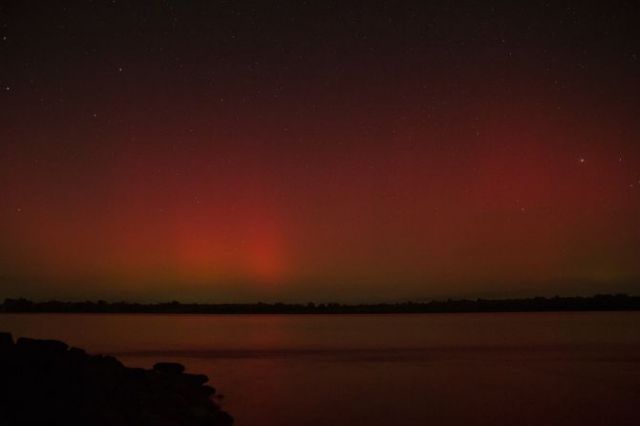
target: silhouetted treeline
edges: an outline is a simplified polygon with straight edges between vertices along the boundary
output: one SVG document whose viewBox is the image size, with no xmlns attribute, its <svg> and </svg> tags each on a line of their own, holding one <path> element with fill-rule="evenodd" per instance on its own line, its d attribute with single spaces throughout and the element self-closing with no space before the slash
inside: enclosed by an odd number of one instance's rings
<svg viewBox="0 0 640 426">
<path fill-rule="evenodd" d="M 370 304 L 310 303 L 306 304 L 266 303 L 240 304 L 202 304 L 171 302 L 167 303 L 147 304 L 120 302 L 91 301 L 79 302 L 63 302 L 59 301 L 35 302 L 25 299 L 6 299 L 0 307 L 0 312 L 11 313 L 148 313 L 191 314 L 375 314 L 398 313 L 449 313 L 482 312 L 593 311 L 623 311 L 640 310 L 640 296 L 631 296 L 624 294 L 598 295 L 588 297 L 542 297 L 511 299 L 479 299 L 471 300 L 465 299 L 437 301 Z"/>
</svg>

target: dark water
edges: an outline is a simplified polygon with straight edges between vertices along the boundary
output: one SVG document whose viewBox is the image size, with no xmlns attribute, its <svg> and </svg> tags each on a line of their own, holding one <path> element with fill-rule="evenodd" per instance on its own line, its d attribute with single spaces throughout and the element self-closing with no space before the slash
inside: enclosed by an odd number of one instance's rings
<svg viewBox="0 0 640 426">
<path fill-rule="evenodd" d="M 303 425 L 593 425 L 640 425 L 640 313 L 536 313 L 532 314 L 463 314 L 359 316 L 282 316 L 44 315 L 0 315 L 0 328 L 21 336 L 61 339 L 94 352 L 115 354 L 128 365 L 148 367 L 158 360 L 173 360 L 184 363 L 190 371 L 208 374 L 214 384 L 225 396 L 222 405 L 236 417 L 238 425 L 298 426 Z"/>
</svg>

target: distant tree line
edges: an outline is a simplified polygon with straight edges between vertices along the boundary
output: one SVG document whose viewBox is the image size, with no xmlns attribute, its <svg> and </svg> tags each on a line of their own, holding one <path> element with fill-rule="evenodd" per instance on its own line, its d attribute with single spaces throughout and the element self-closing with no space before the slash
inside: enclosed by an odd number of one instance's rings
<svg viewBox="0 0 640 426">
<path fill-rule="evenodd" d="M 7 298 L 0 307 L 0 313 L 155 313 L 178 314 L 381 314 L 404 313 L 462 313 L 485 312 L 538 312 L 561 311 L 629 311 L 640 310 L 640 296 L 630 296 L 623 293 L 613 295 L 598 295 L 587 297 L 542 297 L 507 299 L 450 299 L 441 301 L 363 304 L 317 303 L 297 304 L 276 303 L 216 304 L 182 303 L 175 301 L 166 303 L 144 304 L 139 303 L 98 301 L 70 302 L 57 301 L 35 302 L 23 298 L 17 299 Z"/>
</svg>

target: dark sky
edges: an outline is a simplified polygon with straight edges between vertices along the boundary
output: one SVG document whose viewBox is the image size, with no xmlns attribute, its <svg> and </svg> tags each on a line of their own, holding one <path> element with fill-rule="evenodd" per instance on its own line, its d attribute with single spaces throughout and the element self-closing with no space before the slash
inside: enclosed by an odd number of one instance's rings
<svg viewBox="0 0 640 426">
<path fill-rule="evenodd" d="M 638 2 L 417 1 L 411 2 L 52 1 L 0 1 L 0 297 L 231 301 L 279 300 L 290 301 L 388 301 L 437 297 L 638 292 L 640 286 L 640 7 Z"/>
</svg>

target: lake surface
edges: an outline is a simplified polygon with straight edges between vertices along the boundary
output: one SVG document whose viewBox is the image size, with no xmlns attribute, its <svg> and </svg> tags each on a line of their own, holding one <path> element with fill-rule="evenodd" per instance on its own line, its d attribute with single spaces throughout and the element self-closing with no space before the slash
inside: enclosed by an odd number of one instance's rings
<svg viewBox="0 0 640 426">
<path fill-rule="evenodd" d="M 502 314 L 353 315 L 217 315 L 130 315 L 0 314 L 0 328 L 19 336 L 60 339 L 91 352 L 114 354 L 128 366 L 149 367 L 160 359 L 185 363 L 188 371 L 207 374 L 224 398 L 222 405 L 235 417 L 237 426 L 366 425 L 640 425 L 640 313 L 506 313 Z"/>
</svg>

